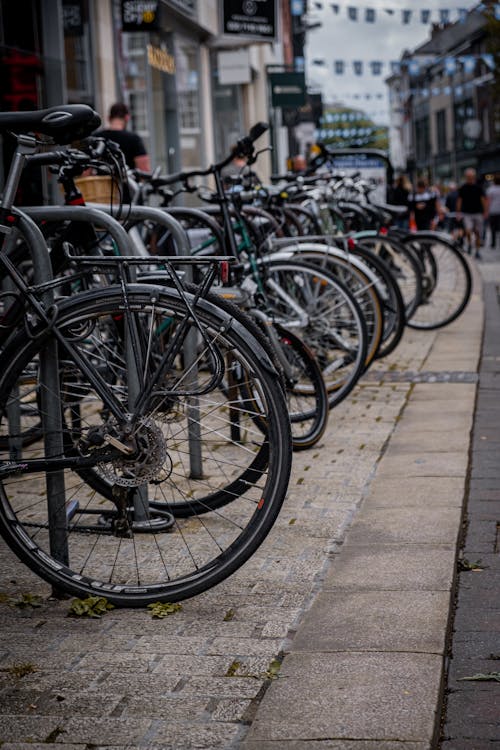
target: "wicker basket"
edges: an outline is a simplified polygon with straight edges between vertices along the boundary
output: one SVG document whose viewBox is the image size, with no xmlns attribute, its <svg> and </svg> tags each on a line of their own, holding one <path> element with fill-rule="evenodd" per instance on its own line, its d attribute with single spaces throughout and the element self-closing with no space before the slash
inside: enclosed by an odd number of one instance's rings
<svg viewBox="0 0 500 750">
<path fill-rule="evenodd" d="M 120 202 L 121 192 L 117 183 L 109 176 L 89 176 L 75 179 L 75 185 L 80 191 L 86 203 L 97 203 L 109 205 L 113 204 L 117 206 Z"/>
</svg>

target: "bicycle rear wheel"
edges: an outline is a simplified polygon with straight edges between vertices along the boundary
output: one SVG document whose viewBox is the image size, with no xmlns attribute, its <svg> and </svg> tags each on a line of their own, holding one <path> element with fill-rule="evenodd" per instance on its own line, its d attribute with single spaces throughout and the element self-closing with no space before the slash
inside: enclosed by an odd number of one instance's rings
<svg viewBox="0 0 500 750">
<path fill-rule="evenodd" d="M 182 348 L 132 424 L 123 424 L 117 414 L 131 412 L 138 396 L 130 368 L 130 351 L 124 329 L 132 321 L 140 354 L 138 371 L 147 384 L 186 316 L 183 302 L 175 292 L 152 286 L 135 285 L 127 288 L 127 298 L 115 287 L 85 293 L 61 303 L 57 322 L 60 354 L 61 452 L 50 459 L 43 439 L 24 447 L 17 438 L 29 429 L 29 420 L 45 420 L 44 411 L 23 409 L 20 405 L 60 398 L 48 390 L 39 373 L 40 354 L 53 342 L 54 331 L 28 339 L 24 330 L 13 336 L 3 355 L 6 366 L 0 377 L 0 431 L 9 447 L 0 451 L 0 533 L 22 561 L 54 586 L 75 595 L 102 595 L 117 606 L 142 606 L 155 601 L 173 601 L 192 596 L 222 581 L 251 556 L 270 530 L 284 499 L 291 467 L 291 438 L 286 406 L 277 374 L 263 349 L 242 326 L 205 300 L 196 305 L 196 321 L 187 332 L 197 341 L 195 358 Z M 224 375 L 232 384 L 229 392 L 214 375 L 213 357 L 225 363 Z M 255 396 L 250 406 L 242 396 L 242 382 Z M 87 362 L 91 373 L 83 371 L 80 357 Z M 255 425 L 256 415 L 265 431 Z M 137 349 L 131 352 L 137 364 Z"/>
</svg>

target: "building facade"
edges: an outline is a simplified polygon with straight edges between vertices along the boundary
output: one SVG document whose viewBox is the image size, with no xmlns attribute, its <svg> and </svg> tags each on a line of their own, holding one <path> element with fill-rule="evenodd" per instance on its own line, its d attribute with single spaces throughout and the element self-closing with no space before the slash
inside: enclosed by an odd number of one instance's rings
<svg viewBox="0 0 500 750">
<path fill-rule="evenodd" d="M 492 85 L 494 78 L 493 57 L 489 51 L 489 38 L 486 16 L 478 8 L 468 13 L 462 22 L 434 27 L 430 39 L 411 53 L 405 52 L 400 61 L 400 71 L 387 79 L 391 105 L 391 158 L 397 170 L 409 172 L 410 176 L 425 175 L 433 182 L 460 181 L 466 167 L 475 167 L 482 178 L 500 170 L 500 123 L 496 114 Z"/>
<path fill-rule="evenodd" d="M 94 107 L 104 120 L 113 101 L 125 101 L 131 110 L 131 127 L 144 138 L 153 165 L 172 172 L 185 168 L 202 168 L 228 154 L 230 146 L 256 122 L 270 120 L 268 67 L 284 63 L 284 42 L 289 45 L 289 0 L 259 0 L 258 4 L 234 0 L 19 0 L 0 0 L 0 109 L 5 110 L 34 109 L 65 103 L 84 102 Z M 271 171 L 271 157 L 265 153 L 259 160 L 259 172 L 265 179 Z M 272 134 L 277 150 L 285 141 L 280 131 Z M 284 152 L 274 157 L 283 170 L 288 154 Z M 3 164 L 8 163 L 9 147 L 2 143 Z M 264 146 L 272 139 L 268 134 L 258 144 Z"/>
</svg>

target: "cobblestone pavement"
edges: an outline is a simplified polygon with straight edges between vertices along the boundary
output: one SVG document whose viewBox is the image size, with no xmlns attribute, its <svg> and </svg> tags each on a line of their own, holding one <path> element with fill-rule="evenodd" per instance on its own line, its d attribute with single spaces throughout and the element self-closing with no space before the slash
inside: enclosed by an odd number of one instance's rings
<svg viewBox="0 0 500 750">
<path fill-rule="evenodd" d="M 310 451 L 295 454 L 289 493 L 275 527 L 260 549 L 242 569 L 216 588 L 182 604 L 182 610 L 160 620 L 153 620 L 147 610 L 113 610 L 98 620 L 67 617 L 70 602 L 51 600 L 49 588 L 22 566 L 0 541 L 0 681 L 0 742 L 3 750 L 23 750 L 55 743 L 62 748 L 100 747 L 205 748 L 237 748 L 243 743 L 267 688 L 273 686 L 277 659 L 282 658 L 321 587 L 333 556 L 338 553 L 361 507 L 381 459 L 415 385 L 415 372 L 432 383 L 445 377 L 474 390 L 474 372 L 454 349 L 445 359 L 433 357 L 433 347 L 440 332 L 407 331 L 396 353 L 377 364 L 343 404 L 334 410 L 322 443 Z M 27 593 L 43 596 L 41 607 L 18 607 L 12 602 Z M 478 315 L 479 302 L 476 296 L 465 315 Z M 354 750 L 363 745 L 347 745 Z"/>
</svg>

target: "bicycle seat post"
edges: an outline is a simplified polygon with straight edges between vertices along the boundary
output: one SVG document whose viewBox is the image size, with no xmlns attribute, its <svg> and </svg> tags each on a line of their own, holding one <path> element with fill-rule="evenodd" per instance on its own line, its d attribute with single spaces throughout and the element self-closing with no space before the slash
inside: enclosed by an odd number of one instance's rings
<svg viewBox="0 0 500 750">
<path fill-rule="evenodd" d="M 23 170 L 27 157 L 37 152 L 38 146 L 36 138 L 26 135 L 16 135 L 18 144 L 12 160 L 5 184 L 3 195 L 0 201 L 0 207 L 6 211 L 10 211 L 13 205 Z"/>
</svg>

